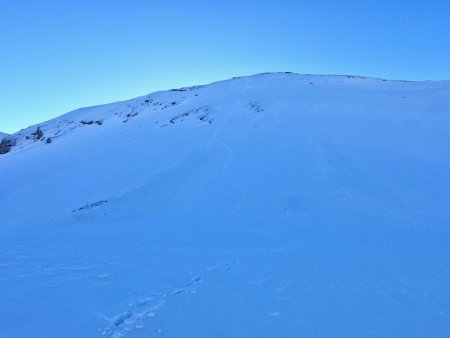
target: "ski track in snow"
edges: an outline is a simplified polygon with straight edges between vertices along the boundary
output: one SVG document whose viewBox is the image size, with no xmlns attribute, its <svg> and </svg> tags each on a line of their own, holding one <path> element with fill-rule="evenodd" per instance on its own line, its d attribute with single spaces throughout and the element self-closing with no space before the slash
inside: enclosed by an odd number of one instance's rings
<svg viewBox="0 0 450 338">
<path fill-rule="evenodd" d="M 101 315 L 102 319 L 107 325 L 97 331 L 102 334 L 100 335 L 112 338 L 124 338 L 128 334 L 137 329 L 143 329 L 147 322 L 156 315 L 158 310 L 168 302 L 172 301 L 176 297 L 183 295 L 193 295 L 197 293 L 200 287 L 204 282 L 208 275 L 217 272 L 227 271 L 231 269 L 232 263 L 228 261 L 221 261 L 213 265 L 205 268 L 199 273 L 190 278 L 188 282 L 166 292 L 162 293 L 151 293 L 149 297 L 144 297 L 139 300 L 134 301 L 129 304 L 126 310 L 112 316 Z"/>
</svg>

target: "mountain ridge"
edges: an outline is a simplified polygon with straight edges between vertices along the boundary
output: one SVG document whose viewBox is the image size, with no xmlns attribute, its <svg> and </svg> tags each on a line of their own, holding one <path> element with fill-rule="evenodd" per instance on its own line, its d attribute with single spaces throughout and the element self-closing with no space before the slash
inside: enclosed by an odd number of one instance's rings
<svg viewBox="0 0 450 338">
<path fill-rule="evenodd" d="M 67 114 L 74 113 L 81 110 L 88 109 L 117 104 L 137 99 L 143 97 L 162 92 L 179 91 L 198 89 L 199 88 L 218 84 L 240 79 L 253 78 L 263 76 L 267 76 L 286 75 L 316 78 L 332 78 L 349 79 L 372 80 L 385 82 L 416 83 L 450 83 L 450 80 L 410 80 L 388 79 L 377 77 L 342 74 L 318 74 L 298 73 L 286 71 L 284 72 L 266 72 L 250 75 L 236 76 L 225 80 L 221 80 L 201 85 L 196 85 L 178 88 L 161 90 L 147 94 L 146 94 L 130 99 L 116 101 L 89 106 L 77 108 L 54 118 L 35 124 L 31 125 L 20 130 L 9 134 L 4 132 L 5 136 L 17 134 L 25 129 L 32 128 L 59 118 Z"/>
<path fill-rule="evenodd" d="M 448 206 L 450 186 L 450 113 L 449 82 L 394 82 L 348 77 L 315 77 L 285 74 L 270 74 L 220 82 L 207 86 L 161 91 L 126 101 L 77 110 L 14 134 L 10 150 L 0 157 L 0 297 L 2 304 L 0 335 L 7 337 L 190 337 L 274 337 L 449 336 L 450 273 L 447 266 L 450 259 L 450 212 Z"/>
<path fill-rule="evenodd" d="M 48 125 L 64 119 L 80 123 L 88 122 L 97 123 L 101 120 L 99 116 L 96 121 L 95 114 L 91 116 L 88 112 L 99 110 L 104 110 L 110 107 L 114 110 L 114 107 L 121 106 L 126 106 L 140 101 L 144 101 L 149 98 L 154 96 L 165 95 L 168 93 L 189 92 L 212 86 L 219 86 L 241 80 L 246 81 L 250 81 L 265 77 L 275 78 L 280 77 L 285 79 L 295 77 L 300 83 L 308 80 L 311 85 L 315 79 L 329 84 L 334 81 L 338 83 L 349 85 L 356 81 L 362 81 L 366 82 L 365 84 L 381 81 L 387 84 L 395 84 L 402 83 L 416 85 L 435 85 L 436 87 L 450 83 L 450 81 L 419 81 L 389 80 L 377 78 L 349 75 L 326 75 L 300 74 L 288 72 L 280 72 L 278 73 L 262 73 L 254 75 L 234 77 L 230 79 L 213 82 L 209 84 L 159 91 L 127 100 L 119 101 L 76 109 L 52 119 L 30 126 L 12 134 L 6 134 L 1 137 L 7 137 L 17 140 L 20 146 L 24 143 L 22 139 L 26 138 L 36 140 L 34 135 L 38 128 L 44 128 Z M 124 115 L 132 115 L 135 113 L 130 111 Z M 53 133 L 53 137 L 58 136 Z M 46 137 L 44 141 L 49 140 Z"/>
</svg>

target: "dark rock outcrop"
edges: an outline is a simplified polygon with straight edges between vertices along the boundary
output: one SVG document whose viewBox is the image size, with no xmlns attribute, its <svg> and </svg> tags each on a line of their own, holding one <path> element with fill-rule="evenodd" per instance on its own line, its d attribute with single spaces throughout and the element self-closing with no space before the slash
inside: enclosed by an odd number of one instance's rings
<svg viewBox="0 0 450 338">
<path fill-rule="evenodd" d="M 11 148 L 15 145 L 14 139 L 13 139 L 9 137 L 4 137 L 0 143 L 0 155 L 6 154 L 6 153 L 10 152 Z"/>
</svg>

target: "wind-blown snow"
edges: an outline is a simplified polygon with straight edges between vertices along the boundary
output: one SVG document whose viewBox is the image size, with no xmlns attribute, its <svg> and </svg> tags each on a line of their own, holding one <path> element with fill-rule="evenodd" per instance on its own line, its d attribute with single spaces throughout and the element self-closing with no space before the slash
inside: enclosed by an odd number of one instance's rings
<svg viewBox="0 0 450 338">
<path fill-rule="evenodd" d="M 450 337 L 450 82 L 403 82 L 355 77 L 284 74 L 263 74 L 196 87 L 155 93 L 124 102 L 81 109 L 12 135 L 15 145 L 0 158 L 0 337 L 434 337 Z"/>
</svg>

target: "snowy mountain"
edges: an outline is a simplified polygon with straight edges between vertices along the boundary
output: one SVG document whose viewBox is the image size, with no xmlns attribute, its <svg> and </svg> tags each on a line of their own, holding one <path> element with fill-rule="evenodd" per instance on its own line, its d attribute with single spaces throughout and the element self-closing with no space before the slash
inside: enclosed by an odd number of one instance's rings
<svg viewBox="0 0 450 338">
<path fill-rule="evenodd" d="M 239 78 L 202 86 L 159 92 L 123 102 L 80 109 L 8 136 L 0 160 L 0 337 L 401 337 L 449 337 L 450 329 L 450 82 L 404 82 L 348 76 L 319 76 L 278 73 Z"/>
</svg>

